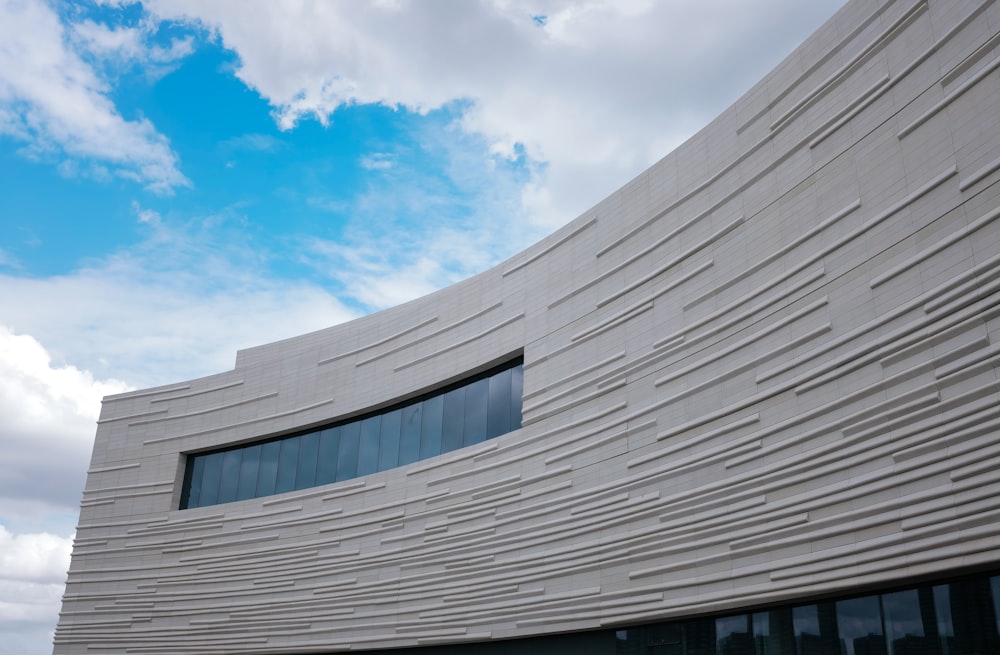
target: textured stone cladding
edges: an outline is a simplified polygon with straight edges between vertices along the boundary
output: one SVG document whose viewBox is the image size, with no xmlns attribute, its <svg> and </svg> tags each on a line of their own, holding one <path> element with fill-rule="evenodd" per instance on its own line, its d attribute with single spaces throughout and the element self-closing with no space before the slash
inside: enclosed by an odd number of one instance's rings
<svg viewBox="0 0 1000 655">
<path fill-rule="evenodd" d="M 232 372 L 104 399 L 55 646 L 55 653 L 301 653 L 476 641 L 570 631 L 721 612 L 1000 564 L 1000 4 L 991 0 L 862 0 L 850 2 L 752 90 L 684 145 L 556 233 L 497 267 L 445 290 L 354 322 L 240 352 Z M 185 454 L 285 433 L 391 405 L 524 352 L 524 427 L 497 439 L 408 466 L 314 489 L 186 511 L 177 510 Z"/>
</svg>

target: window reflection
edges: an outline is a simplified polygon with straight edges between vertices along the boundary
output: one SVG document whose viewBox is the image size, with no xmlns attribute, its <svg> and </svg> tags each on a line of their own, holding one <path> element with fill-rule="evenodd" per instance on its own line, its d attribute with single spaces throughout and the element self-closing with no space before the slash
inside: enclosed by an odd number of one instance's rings
<svg viewBox="0 0 1000 655">
<path fill-rule="evenodd" d="M 401 409 L 401 429 L 399 459 L 398 464 L 402 466 L 417 461 L 420 457 L 420 445 L 422 409 L 423 403 L 417 403 Z"/>
<path fill-rule="evenodd" d="M 357 468 L 360 438 L 360 422 L 352 422 L 341 427 L 341 438 L 338 459 L 337 476 L 337 480 L 344 480 L 357 477 Z"/>
<path fill-rule="evenodd" d="M 620 655 L 660 655 L 664 653 L 728 655 L 980 655 L 1000 653 L 1000 576 L 958 579 L 946 584 L 919 587 L 876 595 L 769 609 L 751 614 L 729 615 L 715 618 L 673 621 L 615 630 L 614 634 L 615 654 Z"/>
<path fill-rule="evenodd" d="M 378 466 L 378 470 L 386 470 L 398 466 L 401 422 L 401 408 L 382 415 Z"/>
<path fill-rule="evenodd" d="M 281 447 L 281 442 L 275 442 L 264 443 L 261 448 L 261 454 L 256 491 L 255 495 L 259 497 L 274 494 L 275 488 L 277 477 L 279 456 Z"/>
<path fill-rule="evenodd" d="M 317 462 L 316 478 L 315 482 L 318 486 L 337 481 L 337 468 L 339 456 L 341 428 L 339 426 L 323 430 L 320 434 Z"/>
<path fill-rule="evenodd" d="M 447 392 L 444 396 L 441 446 L 442 452 L 448 452 L 459 449 L 463 446 L 465 404 L 465 388 L 460 388 Z"/>
<path fill-rule="evenodd" d="M 298 462 L 299 447 L 300 441 L 300 437 L 294 437 L 282 441 L 279 457 L 276 483 L 275 488 L 275 493 L 281 493 L 293 490 L 295 486 L 296 471 Z"/>
<path fill-rule="evenodd" d="M 439 455 L 442 451 L 443 396 L 437 396 L 426 400 L 422 403 L 423 415 L 419 454 L 421 459 L 425 459 Z"/>
<path fill-rule="evenodd" d="M 222 468 L 219 488 L 218 503 L 230 502 L 236 500 L 239 480 L 239 476 L 243 451 L 240 449 L 225 452 L 222 461 Z"/>
<path fill-rule="evenodd" d="M 407 464 L 481 442 L 521 428 L 523 366 L 518 361 L 441 392 L 367 417 L 293 436 L 212 453 L 189 456 L 181 497 L 181 508 L 192 508 L 292 491 L 349 479 Z"/>
<path fill-rule="evenodd" d="M 363 420 L 360 425 L 360 442 L 357 472 L 359 476 L 367 475 L 378 471 L 379 444 L 381 423 L 381 416 L 376 415 Z"/>
<path fill-rule="evenodd" d="M 256 492 L 257 481 L 259 470 L 261 445 L 255 445 L 243 449 L 243 454 L 241 462 L 237 492 L 237 499 L 242 500 L 254 497 Z"/>
<path fill-rule="evenodd" d="M 319 433 L 312 433 L 301 436 L 295 483 L 295 489 L 300 489 L 309 488 L 315 485 L 315 478 L 319 441 Z"/>
</svg>

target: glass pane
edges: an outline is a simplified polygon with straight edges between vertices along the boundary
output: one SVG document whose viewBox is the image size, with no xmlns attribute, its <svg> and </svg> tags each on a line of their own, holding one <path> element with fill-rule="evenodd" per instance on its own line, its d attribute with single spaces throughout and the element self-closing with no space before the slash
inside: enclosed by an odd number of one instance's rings
<svg viewBox="0 0 1000 655">
<path fill-rule="evenodd" d="M 998 629 L 1000 629 L 1000 576 L 995 576 L 990 578 L 990 584 L 992 595 L 994 614 L 994 621 Z"/>
<path fill-rule="evenodd" d="M 752 632 L 750 615 L 741 615 L 716 619 L 715 624 L 716 650 L 719 654 L 730 655 L 756 655 L 754 637 Z"/>
<path fill-rule="evenodd" d="M 204 506 L 213 505 L 218 503 L 218 495 L 222 472 L 222 463 L 224 456 L 223 452 L 212 453 L 204 456 L 204 472 L 202 479 L 200 506 Z"/>
<path fill-rule="evenodd" d="M 479 443 L 486 439 L 487 414 L 486 409 L 489 386 L 489 379 L 483 379 L 468 385 L 465 389 L 465 405 L 464 416 L 463 445 L 467 446 Z"/>
<path fill-rule="evenodd" d="M 360 439 L 357 474 L 361 477 L 378 471 L 378 462 L 381 416 L 373 416 L 361 421 L 360 430 Z"/>
<path fill-rule="evenodd" d="M 340 481 L 357 477 L 357 468 L 359 448 L 360 430 L 360 422 L 352 422 L 341 427 L 340 447 L 337 468 L 337 480 Z"/>
<path fill-rule="evenodd" d="M 296 489 L 305 489 L 315 486 L 315 478 L 317 465 L 319 441 L 319 433 L 314 432 L 308 434 L 302 435 L 296 475 L 295 486 Z"/>
<path fill-rule="evenodd" d="M 523 365 L 519 365 L 511 369 L 510 413 L 509 428 L 512 431 L 520 429 L 522 418 L 523 369 Z"/>
<path fill-rule="evenodd" d="M 841 655 L 841 646 L 837 631 L 836 611 L 832 603 L 827 602 L 793 608 L 793 622 L 798 650 L 798 655 Z"/>
<path fill-rule="evenodd" d="M 793 608 L 793 620 L 794 634 L 798 637 L 802 635 L 819 635 L 819 628 L 817 614 L 817 609 L 815 605 L 807 605 Z"/>
<path fill-rule="evenodd" d="M 253 445 L 244 448 L 242 457 L 237 494 L 237 500 L 243 500 L 255 497 L 259 467 L 261 445 Z"/>
<path fill-rule="evenodd" d="M 510 431 L 510 403 L 511 381 L 511 371 L 508 369 L 490 377 L 488 381 L 487 426 L 486 437 L 490 439 Z"/>
<path fill-rule="evenodd" d="M 716 644 L 715 619 L 693 619 L 685 622 L 685 655 L 716 655 Z"/>
<path fill-rule="evenodd" d="M 202 481 L 204 472 L 205 456 L 199 455 L 189 456 L 188 463 L 188 470 L 185 483 L 181 505 L 181 509 L 199 506 Z"/>
<path fill-rule="evenodd" d="M 838 633 L 847 655 L 886 655 L 886 641 L 882 628 L 881 610 L 878 596 L 865 597 L 836 602 L 836 616 Z"/>
<path fill-rule="evenodd" d="M 639 646 L 645 646 L 644 650 L 647 655 L 684 655 L 683 632 L 683 626 L 681 622 L 669 622 L 646 626 L 642 631 Z"/>
<path fill-rule="evenodd" d="M 755 635 L 762 646 L 760 655 L 793 655 L 795 651 L 795 636 L 793 626 L 793 612 L 791 608 L 777 608 L 754 615 L 754 627 Z"/>
<path fill-rule="evenodd" d="M 615 631 L 615 655 L 636 655 L 640 652 L 636 637 L 638 629 L 623 629 Z"/>
<path fill-rule="evenodd" d="M 422 403 L 416 403 L 401 410 L 401 432 L 399 456 L 399 465 L 402 466 L 419 460 Z"/>
<path fill-rule="evenodd" d="M 262 444 L 256 494 L 257 497 L 261 497 L 274 494 L 278 469 L 278 463 L 281 446 L 281 441 L 272 441 Z"/>
<path fill-rule="evenodd" d="M 337 478 L 337 468 L 340 445 L 340 426 L 323 430 L 320 434 L 316 480 L 316 485 L 322 485 L 334 482 Z"/>
<path fill-rule="evenodd" d="M 948 585 L 940 585 L 933 588 L 934 603 L 937 626 L 937 633 L 941 639 L 942 645 L 949 643 L 954 636 L 954 628 L 952 623 L 950 597 Z"/>
<path fill-rule="evenodd" d="M 460 387 L 444 394 L 441 452 L 444 453 L 459 449 L 463 446 L 463 441 L 465 398 L 465 387 Z"/>
<path fill-rule="evenodd" d="M 954 646 L 953 653 L 976 655 L 988 653 L 994 654 L 1000 652 L 1000 641 L 993 609 L 991 585 L 989 579 L 985 577 L 953 581 L 949 586 L 951 617 L 954 633 Z"/>
<path fill-rule="evenodd" d="M 440 455 L 442 450 L 443 396 L 436 396 L 422 402 L 421 432 L 419 454 L 421 460 Z"/>
<path fill-rule="evenodd" d="M 240 467 L 242 456 L 242 448 L 223 452 L 222 472 L 220 481 L 218 503 L 232 502 L 236 500 L 239 481 Z"/>
<path fill-rule="evenodd" d="M 887 644 L 892 655 L 904 655 L 911 652 L 932 652 L 927 650 L 930 644 L 924 644 L 927 633 L 924 627 L 919 595 L 916 589 L 882 595 L 882 608 Z"/>
<path fill-rule="evenodd" d="M 380 435 L 378 470 L 384 471 L 398 466 L 400 444 L 401 410 L 397 409 L 386 413 L 382 415 Z"/>
<path fill-rule="evenodd" d="M 281 447 L 279 456 L 277 476 L 275 488 L 275 493 L 283 493 L 295 489 L 295 480 L 298 460 L 300 441 L 300 437 L 294 437 L 281 440 Z"/>
<path fill-rule="evenodd" d="M 998 629 L 1000 629 L 1000 576 L 993 576 L 990 580 L 990 588 L 993 594 L 993 621 Z"/>
</svg>

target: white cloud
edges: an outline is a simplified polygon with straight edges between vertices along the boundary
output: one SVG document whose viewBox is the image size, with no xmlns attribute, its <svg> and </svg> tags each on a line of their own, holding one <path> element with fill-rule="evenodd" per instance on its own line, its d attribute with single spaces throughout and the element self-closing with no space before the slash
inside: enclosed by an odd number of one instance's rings
<svg viewBox="0 0 1000 655">
<path fill-rule="evenodd" d="M 394 159 L 391 153 L 377 152 L 379 153 L 371 153 L 362 157 L 359 164 L 366 170 L 386 170 L 392 168 L 394 164 Z"/>
<path fill-rule="evenodd" d="M 232 369 L 236 350 L 322 328 L 357 316 L 328 292 L 309 282 L 271 277 L 269 270 L 271 253 L 267 246 L 247 241 L 238 218 L 225 213 L 184 226 L 151 223 L 147 241 L 66 275 L 41 278 L 0 275 L 0 321 L 48 346 L 53 360 L 69 362 L 97 376 L 118 378 L 141 388 Z"/>
<path fill-rule="evenodd" d="M 27 334 L 17 334 L 8 327 L 0 325 L 0 415 L 3 419 L 0 429 L 0 449 L 4 454 L 4 470 L 0 478 L 0 499 L 4 508 L 0 520 L 20 520 L 36 512 L 39 504 L 48 511 L 71 512 L 78 506 L 102 396 L 127 390 L 129 385 L 116 380 L 97 380 L 88 372 L 69 365 L 53 363 L 50 355 L 37 340 Z M 4 570 L 4 560 L 0 558 L 0 570 Z"/>
<path fill-rule="evenodd" d="M 125 62 L 170 64 L 192 53 L 194 48 L 192 36 L 171 39 L 168 47 L 147 44 L 150 33 L 148 27 L 113 27 L 90 20 L 85 20 L 72 26 L 72 36 L 79 45 L 93 54 L 105 57 L 115 57 Z"/>
<path fill-rule="evenodd" d="M 50 653 L 53 632 L 61 601 L 66 573 L 69 566 L 73 536 L 63 537 L 46 533 L 14 534 L 0 524 L 0 645 L 0 651 L 22 655 Z"/>
<path fill-rule="evenodd" d="M 137 201 L 133 200 L 131 206 L 133 212 L 136 216 L 139 222 L 147 225 L 156 226 L 160 225 L 161 219 L 160 214 L 154 210 L 146 208 L 144 209 Z"/>
<path fill-rule="evenodd" d="M 728 0 L 615 1 L 539 0 L 530 4 L 505 0 L 466 2 L 305 3 L 296 12 L 271 2 L 205 3 L 194 0 L 155 0 L 145 5 L 162 18 L 198 22 L 217 34 L 241 59 L 236 75 L 273 105 L 278 123 L 285 129 L 310 116 L 325 122 L 337 106 L 378 102 L 425 112 L 462 98 L 472 101 L 461 125 L 469 132 L 484 135 L 495 153 L 510 155 L 519 142 L 533 160 L 550 164 L 525 192 L 530 221 L 551 229 L 582 211 L 680 143 L 744 91 L 834 10 L 842 0 L 803 3 L 796 0 L 763 0 L 753 3 Z"/>
<path fill-rule="evenodd" d="M 0 643 L 12 653 L 43 653 L 49 648 L 69 563 L 72 537 L 102 396 L 127 390 L 129 386 L 117 380 L 97 380 L 88 372 L 56 361 L 35 338 L 0 324 L 0 451 L 3 455 L 3 469 L 0 473 Z"/>
<path fill-rule="evenodd" d="M 0 525 L 0 580 L 8 583 L 14 581 L 62 584 L 65 580 L 70 560 L 73 537 L 62 537 L 48 533 L 26 534 L 14 534 L 7 530 L 5 526 Z"/>
<path fill-rule="evenodd" d="M 191 184 L 178 168 L 178 160 L 164 136 L 146 119 L 125 120 L 108 97 L 109 87 L 72 47 L 65 29 L 56 13 L 41 0 L 3 0 L 0 4 L 0 132 L 26 144 L 22 151 L 25 156 L 64 163 L 61 171 L 68 175 L 84 174 L 99 179 L 109 176 L 131 179 L 158 193 L 168 193 L 177 187 Z M 87 43 L 96 49 L 126 52 L 136 49 L 134 34 L 127 30 L 112 30 L 87 23 L 80 27 Z M 163 52 L 163 57 L 180 56 L 185 47 L 178 44 Z"/>
</svg>

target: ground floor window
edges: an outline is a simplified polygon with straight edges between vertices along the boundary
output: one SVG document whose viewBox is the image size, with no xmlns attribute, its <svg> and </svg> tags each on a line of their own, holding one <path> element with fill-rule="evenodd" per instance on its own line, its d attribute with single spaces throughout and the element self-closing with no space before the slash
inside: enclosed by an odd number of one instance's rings
<svg viewBox="0 0 1000 655">
<path fill-rule="evenodd" d="M 979 576 L 850 598 L 800 604 L 727 616 L 668 622 L 616 630 L 616 655 L 977 655 L 1000 654 L 1000 576 Z"/>
</svg>

